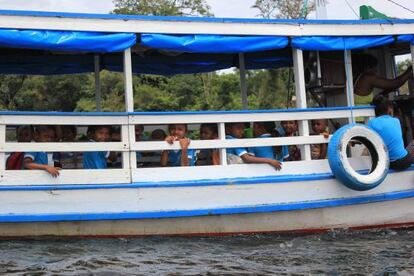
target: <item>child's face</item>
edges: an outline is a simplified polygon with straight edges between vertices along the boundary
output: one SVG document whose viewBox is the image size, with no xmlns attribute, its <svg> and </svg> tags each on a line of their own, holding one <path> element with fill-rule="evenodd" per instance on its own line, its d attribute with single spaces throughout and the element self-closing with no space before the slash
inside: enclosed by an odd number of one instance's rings
<svg viewBox="0 0 414 276">
<path fill-rule="evenodd" d="M 109 141 L 110 137 L 110 132 L 108 128 L 104 127 L 103 127 L 95 130 L 94 135 L 94 140 L 98 142 L 105 142 Z"/>
<path fill-rule="evenodd" d="M 55 137 L 55 135 L 54 131 L 50 129 L 51 130 L 43 130 L 39 132 L 36 133 L 35 140 L 38 142 L 50 142 L 54 141 Z"/>
<path fill-rule="evenodd" d="M 254 123 L 253 124 L 253 133 L 254 137 L 258 137 L 266 132 L 263 128 L 262 124 L 256 122 Z"/>
<path fill-rule="evenodd" d="M 210 140 L 215 139 L 217 138 L 217 134 L 209 127 L 204 126 L 200 128 L 200 139 L 203 140 Z"/>
<path fill-rule="evenodd" d="M 186 125 L 182 124 L 176 124 L 174 125 L 170 125 L 169 130 L 171 136 L 174 136 L 180 139 L 185 137 L 187 132 L 187 128 Z"/>
<path fill-rule="evenodd" d="M 76 137 L 76 133 L 73 132 L 71 128 L 67 127 L 63 127 L 62 132 L 62 137 L 63 135 L 62 140 L 65 141 L 70 141 L 68 142 L 74 141 Z"/>
<path fill-rule="evenodd" d="M 244 124 L 240 123 L 236 124 L 233 124 L 229 129 L 230 135 L 231 135 L 236 138 L 242 138 L 244 133 Z"/>
<path fill-rule="evenodd" d="M 325 130 L 327 126 L 325 120 L 313 120 L 312 123 L 312 130 L 316 133 L 323 133 Z"/>
<path fill-rule="evenodd" d="M 141 125 L 136 125 L 135 128 L 135 137 L 136 141 L 140 141 L 142 138 L 143 133 L 144 129 L 145 128 Z"/>
<path fill-rule="evenodd" d="M 17 137 L 17 141 L 20 142 L 31 142 L 33 139 L 33 133 L 31 129 L 27 127 L 22 127 L 24 128 L 18 129 Z"/>
<path fill-rule="evenodd" d="M 294 134 L 297 130 L 297 125 L 296 121 L 283 121 L 281 124 L 284 130 L 286 135 L 290 135 Z"/>
</svg>

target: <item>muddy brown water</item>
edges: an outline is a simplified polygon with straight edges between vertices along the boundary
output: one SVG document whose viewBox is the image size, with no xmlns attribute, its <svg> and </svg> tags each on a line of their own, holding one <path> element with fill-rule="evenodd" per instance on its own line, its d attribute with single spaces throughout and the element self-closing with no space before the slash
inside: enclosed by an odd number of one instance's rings
<svg viewBox="0 0 414 276">
<path fill-rule="evenodd" d="M 414 275 L 414 229 L 399 230 L 334 231 L 321 234 L 303 235 L 249 235 L 218 237 L 152 237 L 112 239 L 66 239 L 0 240 L 0 275 L 181 275 Z"/>
</svg>

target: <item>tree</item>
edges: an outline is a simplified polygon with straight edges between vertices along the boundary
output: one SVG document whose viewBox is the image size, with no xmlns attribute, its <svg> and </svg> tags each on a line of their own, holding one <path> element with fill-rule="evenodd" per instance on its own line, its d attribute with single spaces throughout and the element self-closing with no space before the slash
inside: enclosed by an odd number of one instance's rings
<svg viewBox="0 0 414 276">
<path fill-rule="evenodd" d="M 113 2 L 116 8 L 114 9 L 113 13 L 120 14 L 134 14 L 143 15 L 166 16 L 188 16 L 192 15 L 205 16 L 211 16 L 210 7 L 205 0 L 114 0 Z"/>
<path fill-rule="evenodd" d="M 26 76 L 1 75 L 0 76 L 0 95 L 1 109 L 10 110 L 14 110 L 17 106 L 16 97 L 19 92 L 21 90 L 26 79 Z"/>
<path fill-rule="evenodd" d="M 251 7 L 259 10 L 259 16 L 270 19 L 271 18 L 279 18 L 292 19 L 307 18 L 307 17 L 311 11 L 315 10 L 315 1 L 309 1 L 306 9 L 303 9 L 304 0 L 256 0 L 255 4 Z"/>
</svg>

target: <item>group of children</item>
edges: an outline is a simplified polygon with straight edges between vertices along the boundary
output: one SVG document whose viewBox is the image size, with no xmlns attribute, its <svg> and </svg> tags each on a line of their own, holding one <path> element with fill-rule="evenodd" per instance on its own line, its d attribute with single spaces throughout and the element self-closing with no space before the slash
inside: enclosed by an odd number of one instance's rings
<svg viewBox="0 0 414 276">
<path fill-rule="evenodd" d="M 108 163 L 114 163 L 119 160 L 120 155 L 114 152 L 104 151 L 88 151 L 83 153 L 73 152 L 49 153 L 45 152 L 14 152 L 7 158 L 6 169 L 37 169 L 44 170 L 56 178 L 59 174 L 60 169 L 104 169 L 108 167 Z M 169 136 L 161 129 L 157 129 L 152 132 L 150 138 L 144 137 L 144 125 L 135 125 L 135 137 L 136 141 L 150 140 L 155 141 L 165 141 L 171 145 L 178 140 L 181 150 L 165 150 L 161 152 L 149 153 L 159 157 L 159 165 L 164 166 L 189 166 L 220 165 L 219 149 L 203 149 L 199 150 L 189 149 L 191 141 L 188 137 L 188 129 L 186 124 L 170 124 L 168 128 Z M 229 164 L 246 163 L 266 163 L 279 170 L 283 161 L 290 161 L 301 160 L 300 149 L 296 146 L 267 146 L 247 148 L 227 148 L 227 160 Z M 17 142 L 77 142 L 77 128 L 73 126 L 42 126 L 21 126 L 16 129 Z M 298 131 L 298 125 L 296 121 L 282 121 L 281 128 L 277 129 L 274 122 L 253 122 L 253 134 L 255 138 L 262 138 L 286 136 L 296 136 Z M 120 140 L 119 132 L 113 131 L 111 126 L 102 125 L 88 127 L 86 140 L 92 142 L 107 142 Z M 200 140 L 211 140 L 218 139 L 218 124 L 210 123 L 200 125 Z M 239 139 L 244 137 L 245 123 L 228 123 L 226 127 L 226 139 Z M 312 145 L 312 159 L 326 159 L 326 144 L 319 145 Z M 327 130 L 327 120 L 315 120 L 311 123 L 315 134 L 325 134 Z M 141 161 L 143 157 L 142 152 L 136 152 L 137 162 Z"/>
</svg>

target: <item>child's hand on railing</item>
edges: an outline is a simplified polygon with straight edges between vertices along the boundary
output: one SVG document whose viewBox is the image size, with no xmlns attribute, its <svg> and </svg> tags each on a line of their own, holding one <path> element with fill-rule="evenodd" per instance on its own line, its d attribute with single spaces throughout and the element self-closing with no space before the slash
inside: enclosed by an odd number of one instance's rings
<svg viewBox="0 0 414 276">
<path fill-rule="evenodd" d="M 168 144 L 172 145 L 174 142 L 175 140 L 176 142 L 176 138 L 177 137 L 173 136 L 170 135 L 166 137 L 165 140 Z"/>
<path fill-rule="evenodd" d="M 270 158 L 270 163 L 268 163 L 276 169 L 276 170 L 280 170 L 281 168 L 281 162 L 277 160 L 271 159 Z"/>
<path fill-rule="evenodd" d="M 322 134 L 325 139 L 328 139 L 330 135 L 331 134 L 327 131 L 324 131 Z"/>
<path fill-rule="evenodd" d="M 190 144 L 191 140 L 188 138 L 183 138 L 179 140 L 181 148 L 183 149 L 187 149 Z"/>
<path fill-rule="evenodd" d="M 59 176 L 59 172 L 60 168 L 57 167 L 47 166 L 45 168 L 46 171 L 54 177 L 55 177 Z"/>
</svg>

